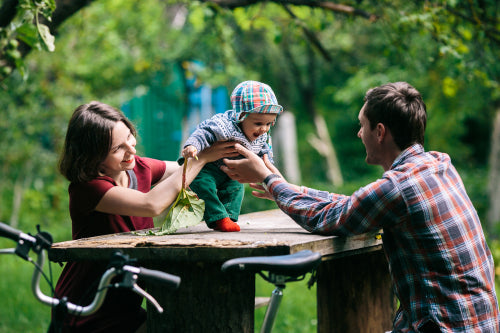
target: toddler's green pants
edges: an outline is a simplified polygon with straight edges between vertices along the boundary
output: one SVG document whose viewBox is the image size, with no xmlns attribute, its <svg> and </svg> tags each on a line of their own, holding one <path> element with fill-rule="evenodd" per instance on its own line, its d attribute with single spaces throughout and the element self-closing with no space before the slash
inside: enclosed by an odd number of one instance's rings
<svg viewBox="0 0 500 333">
<path fill-rule="evenodd" d="M 244 196 L 244 188 L 243 184 L 231 179 L 214 163 L 207 163 L 190 185 L 190 187 L 199 197 L 205 201 L 205 206 L 204 219 L 208 227 L 215 228 L 215 221 L 228 217 L 237 222 L 240 213 L 242 201 Z"/>
</svg>

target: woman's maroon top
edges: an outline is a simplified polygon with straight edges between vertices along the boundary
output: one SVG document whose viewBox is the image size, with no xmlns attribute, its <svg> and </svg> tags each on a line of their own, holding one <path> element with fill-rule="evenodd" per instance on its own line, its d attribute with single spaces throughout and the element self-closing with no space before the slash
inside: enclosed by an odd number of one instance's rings
<svg viewBox="0 0 500 333">
<path fill-rule="evenodd" d="M 108 214 L 95 211 L 97 205 L 107 191 L 117 185 L 113 179 L 105 175 L 85 183 L 71 183 L 69 187 L 70 204 L 69 205 L 72 222 L 72 239 L 77 239 L 115 233 L 134 231 L 154 227 L 152 217 L 139 217 Z M 95 314 L 84 317 L 68 315 L 64 322 L 64 332 L 135 332 L 140 325 L 145 321 L 146 315 L 141 306 L 142 298 L 131 291 L 119 289 L 110 289 L 103 305 Z M 56 297 L 67 297 L 70 302 L 85 306 L 90 304 L 95 295 L 99 281 L 107 266 L 108 262 L 84 261 L 66 263 L 55 289 Z M 136 165 L 133 170 L 129 171 L 130 183 L 129 187 L 145 193 L 150 191 L 152 185 L 158 182 L 164 174 L 166 167 L 165 162 L 158 160 L 136 156 Z"/>
</svg>

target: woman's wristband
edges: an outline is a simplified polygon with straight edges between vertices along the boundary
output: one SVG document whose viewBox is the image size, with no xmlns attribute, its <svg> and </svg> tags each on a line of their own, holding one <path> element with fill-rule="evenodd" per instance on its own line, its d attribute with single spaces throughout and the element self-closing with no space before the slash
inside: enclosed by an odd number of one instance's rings
<svg viewBox="0 0 500 333">
<path fill-rule="evenodd" d="M 262 184 L 266 191 L 269 192 L 269 188 L 272 184 L 273 182 L 279 178 L 281 178 L 281 176 L 276 174 L 270 174 L 263 180 Z"/>
</svg>

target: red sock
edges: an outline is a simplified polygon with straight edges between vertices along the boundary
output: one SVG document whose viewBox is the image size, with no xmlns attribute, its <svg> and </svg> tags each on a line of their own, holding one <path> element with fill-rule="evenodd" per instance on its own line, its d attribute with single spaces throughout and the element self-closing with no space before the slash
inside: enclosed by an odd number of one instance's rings
<svg viewBox="0 0 500 333">
<path fill-rule="evenodd" d="M 214 229 L 219 231 L 226 232 L 235 232 L 240 231 L 240 229 L 239 225 L 232 221 L 229 217 L 226 217 L 222 219 L 217 221 L 216 220 L 216 225 Z"/>
</svg>

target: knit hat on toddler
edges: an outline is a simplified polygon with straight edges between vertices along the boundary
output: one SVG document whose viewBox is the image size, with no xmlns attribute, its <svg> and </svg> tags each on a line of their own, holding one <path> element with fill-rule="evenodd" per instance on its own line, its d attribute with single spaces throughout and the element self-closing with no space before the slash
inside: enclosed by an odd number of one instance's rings
<svg viewBox="0 0 500 333">
<path fill-rule="evenodd" d="M 248 113 L 268 113 L 279 114 L 283 111 L 283 107 L 277 103 L 277 99 L 271 87 L 263 83 L 255 81 L 244 81 L 236 86 L 231 95 L 231 101 L 233 109 L 235 112 L 235 117 L 234 121 L 238 123 L 244 120 Z"/>
</svg>

